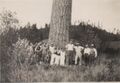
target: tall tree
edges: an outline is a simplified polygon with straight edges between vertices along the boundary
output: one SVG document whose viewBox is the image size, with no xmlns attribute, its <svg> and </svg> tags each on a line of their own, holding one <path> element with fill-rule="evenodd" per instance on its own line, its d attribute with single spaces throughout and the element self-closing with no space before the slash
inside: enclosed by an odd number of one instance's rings
<svg viewBox="0 0 120 83">
<path fill-rule="evenodd" d="M 71 24 L 71 19 L 72 5 L 72 0 L 53 0 L 52 13 L 50 26 L 49 41 L 48 40 L 49 44 L 53 43 L 56 47 L 60 48 L 64 48 L 65 45 L 67 45 L 65 44 L 69 42 L 69 28 Z"/>
</svg>

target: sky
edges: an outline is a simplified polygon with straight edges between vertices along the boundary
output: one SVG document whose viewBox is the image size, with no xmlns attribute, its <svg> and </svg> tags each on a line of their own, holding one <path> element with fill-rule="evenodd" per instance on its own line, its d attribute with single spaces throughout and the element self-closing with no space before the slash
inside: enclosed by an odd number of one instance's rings
<svg viewBox="0 0 120 83">
<path fill-rule="evenodd" d="M 102 29 L 104 29 L 108 31 L 113 31 L 114 27 L 115 28 L 119 29 L 120 27 L 120 0 L 73 0 L 72 11 L 72 24 L 74 24 L 77 20 L 82 21 L 89 22 L 90 24 L 94 23 L 96 25 L 100 24 Z M 31 24 L 36 23 L 38 27 L 43 27 L 45 24 L 50 22 L 52 6 L 52 0 L 0 0 L 0 12 L 1 12 L 3 8 L 8 9 L 12 11 L 13 11 L 17 12 L 17 16 L 20 21 L 21 25 L 26 25 L 29 21 Z"/>
</svg>

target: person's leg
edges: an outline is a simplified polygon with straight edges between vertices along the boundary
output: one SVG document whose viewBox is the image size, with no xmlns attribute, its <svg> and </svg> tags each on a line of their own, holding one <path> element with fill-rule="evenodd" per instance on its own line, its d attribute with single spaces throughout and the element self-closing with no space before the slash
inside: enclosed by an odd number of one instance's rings
<svg viewBox="0 0 120 83">
<path fill-rule="evenodd" d="M 73 51 L 70 51 L 70 60 L 69 58 L 70 65 L 73 65 L 74 64 L 74 60 L 75 58 L 73 54 Z"/>
<path fill-rule="evenodd" d="M 44 62 L 45 54 L 42 54 L 41 59 L 42 62 Z"/>
<path fill-rule="evenodd" d="M 62 65 L 62 56 L 60 56 L 60 65 Z"/>
<path fill-rule="evenodd" d="M 38 56 L 38 60 L 37 58 L 38 63 L 41 63 L 42 61 L 42 53 L 40 51 L 37 56 Z"/>
<path fill-rule="evenodd" d="M 76 53 L 75 60 L 75 65 L 77 65 L 78 61 L 78 55 Z"/>
<path fill-rule="evenodd" d="M 50 66 L 51 65 L 55 64 L 54 63 L 54 54 L 51 54 Z"/>
<path fill-rule="evenodd" d="M 94 64 L 94 55 L 91 55 L 91 64 Z"/>
<path fill-rule="evenodd" d="M 36 62 L 39 63 L 40 62 L 40 58 L 41 58 L 39 53 L 37 51 L 36 55 L 35 59 L 36 57 Z"/>
<path fill-rule="evenodd" d="M 72 65 L 72 55 L 70 50 L 69 55 L 69 65 Z"/>
<path fill-rule="evenodd" d="M 70 52 L 68 50 L 67 53 L 65 57 L 66 57 L 65 61 L 66 65 L 70 65 L 69 64 Z"/>
<path fill-rule="evenodd" d="M 52 63 L 53 61 L 53 57 L 51 53 L 51 56 L 50 65 L 54 65 Z"/>
<path fill-rule="evenodd" d="M 51 57 L 52 56 L 48 54 L 48 64 L 50 64 Z"/>
<path fill-rule="evenodd" d="M 72 65 L 75 65 L 75 54 L 72 50 Z"/>
<path fill-rule="evenodd" d="M 88 64 L 90 67 L 91 63 L 91 56 L 89 54 L 88 59 Z"/>
<path fill-rule="evenodd" d="M 48 61 L 48 55 L 47 53 L 44 57 L 44 63 L 46 63 L 47 65 Z"/>
<path fill-rule="evenodd" d="M 85 55 L 83 53 L 82 58 L 82 64 L 85 64 Z"/>
<path fill-rule="evenodd" d="M 80 55 L 79 58 L 79 65 L 82 65 L 82 55 Z"/>
<path fill-rule="evenodd" d="M 57 55 L 55 55 L 55 65 L 58 65 L 59 63 L 59 56 Z"/>
<path fill-rule="evenodd" d="M 62 66 L 65 66 L 65 56 L 63 56 L 62 61 Z"/>
<path fill-rule="evenodd" d="M 60 63 L 61 57 L 59 55 L 58 65 L 60 65 Z"/>
<path fill-rule="evenodd" d="M 48 62 L 50 65 L 51 57 L 51 53 L 48 53 Z"/>
<path fill-rule="evenodd" d="M 64 54 L 60 59 L 61 66 L 65 66 L 65 58 L 66 58 Z"/>
<path fill-rule="evenodd" d="M 85 54 L 85 65 L 87 66 L 89 62 L 89 59 L 88 54 Z"/>
<path fill-rule="evenodd" d="M 65 57 L 65 64 L 68 65 L 69 65 L 69 58 L 67 54 Z"/>
</svg>

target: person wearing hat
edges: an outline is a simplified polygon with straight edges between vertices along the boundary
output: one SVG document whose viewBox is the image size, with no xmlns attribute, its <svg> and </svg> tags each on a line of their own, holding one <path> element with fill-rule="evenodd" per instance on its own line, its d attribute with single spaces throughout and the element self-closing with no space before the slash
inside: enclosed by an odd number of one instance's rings
<svg viewBox="0 0 120 83">
<path fill-rule="evenodd" d="M 84 47 L 80 46 L 78 42 L 75 47 L 74 46 L 76 54 L 75 57 L 75 65 L 79 64 L 80 66 L 82 63 L 82 52 L 84 49 Z M 79 58 L 79 63 L 78 61 Z"/>
</svg>

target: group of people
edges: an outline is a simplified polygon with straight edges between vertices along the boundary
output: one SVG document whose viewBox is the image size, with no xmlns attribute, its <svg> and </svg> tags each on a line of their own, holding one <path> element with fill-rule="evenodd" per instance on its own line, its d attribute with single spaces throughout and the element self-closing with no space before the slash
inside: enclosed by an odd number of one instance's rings
<svg viewBox="0 0 120 83">
<path fill-rule="evenodd" d="M 57 48 L 52 44 L 49 48 L 51 57 L 50 64 L 51 65 L 59 65 L 64 66 L 65 64 L 65 51 L 66 50 Z"/>
<path fill-rule="evenodd" d="M 53 45 L 55 44 L 52 44 L 48 46 L 46 44 L 40 45 L 39 46 L 35 48 L 35 50 L 38 56 L 38 62 L 42 62 L 49 63 L 51 65 L 59 65 L 63 66 L 68 65 L 80 65 L 84 64 L 86 65 L 94 62 L 94 60 L 97 56 L 97 51 L 95 47 L 94 48 L 94 44 L 89 45 L 91 46 L 85 45 L 85 47 L 79 45 L 81 44 L 78 43 L 74 44 L 71 42 L 69 43 L 63 48 L 58 48 Z"/>
</svg>

